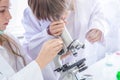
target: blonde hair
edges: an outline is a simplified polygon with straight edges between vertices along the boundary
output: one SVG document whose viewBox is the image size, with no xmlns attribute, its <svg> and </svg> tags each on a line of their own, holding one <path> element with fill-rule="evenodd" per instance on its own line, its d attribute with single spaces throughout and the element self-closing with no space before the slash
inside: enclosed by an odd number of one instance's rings
<svg viewBox="0 0 120 80">
<path fill-rule="evenodd" d="M 23 60 L 24 67 L 26 64 L 24 57 L 21 55 L 21 52 L 19 48 L 17 43 L 11 38 L 8 36 L 4 34 L 0 35 L 0 44 L 3 46 L 10 52 L 11 52 L 14 56 L 19 57 Z M 4 42 L 5 44 L 6 42 L 8 47 L 4 46 Z M 15 48 L 17 49 L 13 49 L 13 47 Z"/>
</svg>

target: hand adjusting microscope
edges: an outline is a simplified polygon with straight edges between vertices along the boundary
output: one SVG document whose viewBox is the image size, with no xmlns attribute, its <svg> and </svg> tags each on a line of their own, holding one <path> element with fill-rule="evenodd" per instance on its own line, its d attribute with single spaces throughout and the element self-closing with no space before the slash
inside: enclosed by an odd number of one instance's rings
<svg viewBox="0 0 120 80">
<path fill-rule="evenodd" d="M 87 69 L 87 65 L 86 67 L 85 62 L 86 59 L 84 58 L 72 64 L 66 64 L 62 65 L 62 61 L 60 59 L 61 56 L 65 54 L 66 54 L 67 51 L 71 52 L 74 56 L 77 56 L 77 52 L 80 48 L 84 48 L 86 46 L 82 43 L 78 41 L 80 40 L 73 40 L 66 28 L 66 27 L 65 25 L 63 32 L 60 37 L 62 38 L 64 45 L 63 49 L 61 50 L 55 58 L 54 60 L 55 66 L 56 67 L 54 71 L 60 72 L 61 76 L 60 76 L 59 80 L 78 80 L 76 77 L 76 73 L 79 72 L 83 71 L 83 70 Z"/>
</svg>

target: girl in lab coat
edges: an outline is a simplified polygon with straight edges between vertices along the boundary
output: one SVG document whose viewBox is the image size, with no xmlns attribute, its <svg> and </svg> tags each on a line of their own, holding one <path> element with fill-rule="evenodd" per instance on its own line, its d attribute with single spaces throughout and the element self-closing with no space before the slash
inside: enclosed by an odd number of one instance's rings
<svg viewBox="0 0 120 80">
<path fill-rule="evenodd" d="M 60 35 L 62 32 L 64 28 L 64 24 L 65 25 L 73 39 L 77 39 L 80 41 L 84 42 L 85 41 L 85 37 L 90 43 L 100 42 L 102 40 L 103 36 L 103 32 L 105 32 L 104 27 L 105 27 L 104 23 L 105 23 L 103 14 L 102 13 L 100 4 L 98 0 L 58 0 L 28 0 L 28 4 L 29 6 L 24 12 L 24 17 L 22 21 L 25 29 L 25 36 L 26 40 L 23 45 L 24 46 L 26 51 L 28 52 L 32 59 L 35 59 L 38 54 L 39 49 L 41 49 L 42 43 L 49 39 Z M 54 72 L 53 72 L 55 68 L 54 67 L 54 63 L 51 62 L 48 66 L 47 65 L 43 71 L 44 79 L 47 80 L 57 80 L 58 78 Z M 69 62 L 73 57 L 71 55 L 64 60 L 65 62 Z M 81 54 L 78 57 L 79 60 L 83 54 Z M 59 18 L 61 20 L 55 20 Z M 51 73 L 47 73 L 48 70 Z M 78 52 L 81 53 L 83 52 L 81 51 Z M 32 45 L 33 43 L 34 45 L 34 46 Z M 50 76 L 52 77 L 49 77 Z"/>
<path fill-rule="evenodd" d="M 58 39 L 53 39 L 46 42 L 43 46 L 37 58 L 26 66 L 26 62 L 27 64 L 30 59 L 27 56 L 23 54 L 23 52 L 22 48 L 21 48 L 19 43 L 17 41 L 17 39 L 16 39 L 11 35 L 8 33 L 3 31 L 5 30 L 7 25 L 8 25 L 9 21 L 11 18 L 11 16 L 9 12 L 9 0 L 0 0 L 0 80 L 44 80 L 41 73 L 41 69 L 43 69 L 56 55 L 62 48 L 62 41 Z"/>
</svg>

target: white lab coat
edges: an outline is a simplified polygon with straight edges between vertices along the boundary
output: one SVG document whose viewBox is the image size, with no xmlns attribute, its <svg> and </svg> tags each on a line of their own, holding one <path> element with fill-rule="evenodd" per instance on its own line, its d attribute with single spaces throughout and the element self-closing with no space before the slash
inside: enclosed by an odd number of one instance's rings
<svg viewBox="0 0 120 80">
<path fill-rule="evenodd" d="M 8 43 L 4 43 L 4 45 L 2 46 L 0 46 L 0 80 L 43 80 L 42 73 L 41 75 L 41 70 L 37 63 L 34 61 L 33 61 L 30 63 L 25 67 L 24 66 L 20 58 L 14 56 L 11 52 L 7 51 L 6 47 L 8 46 L 6 44 Z M 27 60 L 29 59 L 27 57 L 23 56 L 28 59 L 26 59 Z M 16 39 L 12 37 L 14 39 L 15 39 L 16 42 Z"/>
<path fill-rule="evenodd" d="M 104 16 L 102 12 L 101 5 L 98 0 L 74 0 L 75 2 L 75 11 L 72 11 L 67 19 L 68 20 L 68 24 L 66 26 L 69 32 L 73 39 L 77 39 L 82 42 L 86 41 L 85 40 L 85 35 L 87 31 L 93 28 L 95 28 L 100 29 L 104 34 L 105 30 L 104 28 L 105 26 Z M 28 7 L 24 12 L 24 16 L 22 22 L 24 26 L 25 32 L 25 37 L 26 41 L 23 44 L 23 45 L 25 48 L 25 49 L 34 60 L 38 54 L 39 51 L 43 43 L 49 39 L 54 37 L 47 34 L 46 30 L 50 23 L 50 21 L 39 21 L 33 14 L 30 8 Z M 55 75 L 53 71 L 54 69 L 54 65 L 55 64 L 51 63 L 43 70 L 44 75 L 44 79 L 47 80 L 57 80 L 58 76 L 56 79 L 56 73 Z M 68 60 L 68 62 L 73 58 L 71 57 L 70 57 L 66 59 L 66 63 Z M 77 57 L 80 59 L 82 55 L 83 54 L 81 54 Z M 47 75 L 51 75 L 51 79 L 49 76 Z M 83 52 L 81 51 L 78 52 L 81 53 Z M 49 70 L 49 74 L 48 71 L 48 69 Z M 49 67 L 52 66 L 51 68 Z M 47 72 L 45 72 L 46 70 Z"/>
<path fill-rule="evenodd" d="M 120 50 L 120 46 L 117 44 L 120 43 L 120 22 L 119 24 L 120 20 L 120 7 L 119 3 L 120 5 L 120 0 L 104 0 L 106 1 L 101 1 L 101 3 L 106 7 L 103 8 L 104 14 L 106 18 L 108 21 L 109 27 L 109 31 L 107 35 L 105 35 L 107 47 L 108 48 L 107 51 L 108 49 L 110 53 L 111 50 L 112 53 L 118 50 Z"/>
</svg>

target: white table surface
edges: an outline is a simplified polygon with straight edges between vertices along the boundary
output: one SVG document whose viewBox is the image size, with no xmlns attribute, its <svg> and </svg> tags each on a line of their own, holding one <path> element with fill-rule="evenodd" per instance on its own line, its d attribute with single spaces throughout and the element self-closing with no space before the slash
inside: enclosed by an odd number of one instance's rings
<svg viewBox="0 0 120 80">
<path fill-rule="evenodd" d="M 120 71 L 120 52 L 117 52 L 109 56 L 109 58 L 105 58 L 97 62 L 89 67 L 88 68 L 88 69 L 82 72 L 77 74 L 78 77 L 80 80 L 81 76 L 88 74 L 92 75 L 92 80 L 117 80 L 116 77 L 117 72 Z M 113 65 L 111 66 L 106 65 L 107 61 L 108 62 L 109 62 Z"/>
</svg>

